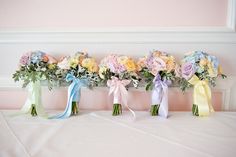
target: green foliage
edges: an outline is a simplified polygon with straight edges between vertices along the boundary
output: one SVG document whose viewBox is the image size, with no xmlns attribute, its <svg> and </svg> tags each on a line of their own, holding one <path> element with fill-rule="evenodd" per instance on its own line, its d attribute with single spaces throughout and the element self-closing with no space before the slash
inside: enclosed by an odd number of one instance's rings
<svg viewBox="0 0 236 157">
<path fill-rule="evenodd" d="M 151 109 L 150 110 L 151 116 L 157 116 L 159 111 L 160 104 L 155 104 L 157 105 L 151 105 Z"/>
<path fill-rule="evenodd" d="M 13 77 L 14 81 L 18 81 L 22 80 L 23 82 L 23 83 L 22 87 L 24 88 L 31 82 L 41 81 L 45 81 L 46 79 L 48 86 L 48 88 L 51 90 L 57 80 L 56 73 L 57 68 L 56 64 L 49 64 L 41 61 L 41 62 L 33 64 L 34 63 L 25 66 L 21 66 L 19 70 L 16 71 L 13 75 Z"/>
<path fill-rule="evenodd" d="M 120 104 L 113 104 L 113 110 L 112 114 L 113 116 L 117 116 L 122 114 L 122 105 Z"/>
<path fill-rule="evenodd" d="M 145 88 L 148 92 L 148 90 L 152 90 L 154 86 L 153 81 L 155 77 L 146 67 L 144 69 L 143 67 L 139 74 L 144 82 L 146 83 Z M 161 77 L 162 80 L 166 80 L 175 81 L 176 78 L 175 77 L 174 71 L 169 72 L 167 71 L 160 71 L 159 73 Z"/>
<path fill-rule="evenodd" d="M 182 78 L 178 79 L 178 84 L 180 85 L 180 89 L 184 92 L 189 88 L 193 87 L 194 86 L 190 84 L 186 79 Z"/>
<path fill-rule="evenodd" d="M 56 70 L 56 78 L 58 79 L 58 83 L 61 85 L 67 85 L 70 83 L 66 82 L 66 77 L 68 73 L 69 75 L 69 73 L 73 75 L 77 78 L 82 79 L 87 79 L 89 83 L 89 88 L 96 87 L 94 86 L 99 86 L 101 84 L 101 80 L 97 73 L 93 72 L 89 72 L 87 68 L 82 67 L 78 65 L 74 68 L 71 67 L 71 68 L 67 70 L 65 69 L 60 69 Z"/>
</svg>

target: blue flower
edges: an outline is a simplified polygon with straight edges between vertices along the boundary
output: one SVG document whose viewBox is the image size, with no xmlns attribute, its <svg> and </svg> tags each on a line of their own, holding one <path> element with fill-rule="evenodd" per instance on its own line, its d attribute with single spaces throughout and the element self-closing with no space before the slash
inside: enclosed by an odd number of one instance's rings
<svg viewBox="0 0 236 157">
<path fill-rule="evenodd" d="M 208 54 L 202 51 L 195 51 L 194 53 L 195 61 L 199 61 L 207 56 Z"/>
<path fill-rule="evenodd" d="M 34 51 L 36 52 L 32 52 L 31 57 L 31 61 L 33 64 L 38 63 L 41 61 L 42 61 L 42 59 L 45 54 L 44 52 L 38 51 Z"/>
<path fill-rule="evenodd" d="M 196 58 L 192 55 L 188 56 L 185 56 L 183 60 L 185 62 L 189 62 L 193 64 L 196 62 L 195 59 Z"/>
<path fill-rule="evenodd" d="M 217 58 L 218 57 L 212 56 L 209 55 L 207 58 L 209 62 L 210 61 L 212 63 L 214 70 L 217 70 L 219 65 L 219 62 Z"/>
</svg>

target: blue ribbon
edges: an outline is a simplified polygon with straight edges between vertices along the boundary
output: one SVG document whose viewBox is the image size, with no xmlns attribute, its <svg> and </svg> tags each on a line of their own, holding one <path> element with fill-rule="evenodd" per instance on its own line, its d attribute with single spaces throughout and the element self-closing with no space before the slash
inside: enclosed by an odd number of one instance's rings
<svg viewBox="0 0 236 157">
<path fill-rule="evenodd" d="M 72 102 L 79 102 L 81 94 L 81 87 L 87 87 L 88 85 L 88 80 L 86 79 L 81 79 L 77 78 L 73 75 L 71 74 L 67 74 L 66 79 L 67 82 L 72 82 L 68 88 L 68 92 L 67 105 L 63 113 L 60 114 L 49 118 L 54 119 L 62 119 L 70 117 L 72 110 Z"/>
</svg>

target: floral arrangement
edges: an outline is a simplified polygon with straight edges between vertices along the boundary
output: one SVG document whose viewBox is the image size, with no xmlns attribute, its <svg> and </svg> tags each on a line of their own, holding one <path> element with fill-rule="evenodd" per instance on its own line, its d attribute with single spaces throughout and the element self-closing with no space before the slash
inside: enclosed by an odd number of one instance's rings
<svg viewBox="0 0 236 157">
<path fill-rule="evenodd" d="M 180 87 L 184 92 L 187 88 L 194 87 L 194 102 L 192 108 L 193 115 L 198 116 L 205 116 L 209 115 L 210 112 L 214 112 L 213 105 L 212 107 L 211 100 L 211 90 L 209 86 L 209 82 L 212 86 L 215 86 L 217 77 L 220 76 L 223 78 L 227 78 L 225 77 L 227 76 L 222 73 L 222 69 L 217 58 L 202 51 L 193 51 L 183 57 L 181 64 L 181 72 L 182 78 L 180 81 Z"/>
<path fill-rule="evenodd" d="M 113 111 L 112 115 L 114 116 L 119 115 L 122 113 L 122 102 L 133 114 L 133 112 L 129 107 L 127 104 L 127 88 L 132 86 L 137 87 L 140 80 L 139 76 L 137 74 L 137 66 L 134 60 L 131 58 L 127 56 L 121 55 L 115 55 L 113 54 L 108 56 L 101 60 L 99 67 L 100 67 L 99 71 L 99 75 L 102 80 L 103 83 L 106 83 L 110 90 L 109 94 L 113 94 L 114 95 L 113 106 Z"/>
<path fill-rule="evenodd" d="M 172 84 L 179 83 L 181 89 L 184 91 L 189 88 L 194 87 L 192 113 L 196 116 L 205 116 L 214 111 L 211 101 L 211 90 L 209 84 L 215 86 L 217 77 L 227 78 L 222 72 L 222 69 L 217 58 L 202 51 L 194 51 L 185 55 L 181 62 L 180 67 L 176 62 L 174 57 L 164 52 L 158 51 L 153 51 L 148 55 L 139 59 L 137 63 L 130 57 L 123 55 L 109 55 L 102 59 L 99 66 L 94 58 L 90 57 L 86 52 L 79 52 L 72 56 L 63 57 L 58 61 L 51 56 L 41 51 L 35 51 L 24 54 L 20 59 L 19 68 L 13 75 L 14 81 L 23 81 L 23 87 L 28 87 L 28 93 L 29 95 L 25 104 L 20 111 L 23 113 L 31 113 L 32 116 L 47 116 L 41 103 L 41 85 L 46 83 L 50 90 L 57 85 L 69 85 L 68 90 L 68 98 L 66 108 L 64 112 L 50 118 L 65 118 L 79 113 L 78 105 L 81 93 L 81 87 L 87 87 L 89 88 L 106 85 L 110 88 L 109 95 L 113 94 L 113 110 L 112 115 L 114 116 L 122 114 L 122 104 L 126 107 L 135 115 L 131 108 L 127 105 L 128 88 L 133 87 L 137 88 L 140 84 L 145 84 L 145 90 L 152 90 L 152 101 L 150 111 L 152 116 L 159 115 L 168 118 L 168 87 Z"/>
<path fill-rule="evenodd" d="M 56 63 L 57 65 L 57 60 L 45 53 L 40 51 L 33 51 L 35 52 L 30 52 L 23 55 L 20 59 L 19 66 L 19 70 L 16 71 L 13 75 L 13 79 L 16 81 L 22 80 L 23 82 L 23 87 L 24 87 L 28 86 L 28 90 L 29 94 L 28 98 L 25 104 L 22 109 L 22 112 L 26 113 L 30 112 L 32 116 L 43 115 L 45 115 L 44 111 L 43 113 L 43 108 L 41 104 L 41 82 L 43 82 L 47 81 L 47 84 L 50 90 L 56 82 L 57 78 L 55 74 L 55 73 L 57 69 Z"/>
<path fill-rule="evenodd" d="M 65 79 L 68 73 L 70 73 L 76 77 L 76 78 L 87 79 L 89 80 L 89 86 L 91 87 L 98 86 L 100 82 L 100 79 L 98 75 L 98 65 L 95 59 L 96 58 L 89 57 L 87 53 L 85 52 L 78 52 L 72 57 L 69 56 L 63 57 L 59 60 L 58 65 L 59 68 L 56 73 L 57 77 L 61 80 L 61 82 L 65 81 Z"/>
<path fill-rule="evenodd" d="M 91 88 L 98 85 L 100 83 L 100 79 L 98 75 L 98 64 L 97 64 L 95 59 L 91 57 L 90 58 L 86 52 L 78 52 L 72 57 L 64 57 L 58 62 L 57 67 L 58 65 L 58 70 L 56 71 L 56 75 L 58 79 L 59 79 L 61 84 L 70 83 L 70 85 L 68 89 L 68 97 L 67 106 L 65 110 L 62 114 L 52 117 L 53 118 L 66 118 L 70 116 L 71 115 L 75 115 L 79 113 L 78 103 L 80 98 L 80 91 L 83 86 Z"/>
<path fill-rule="evenodd" d="M 167 117 L 168 115 L 168 87 L 175 79 L 177 74 L 176 70 L 178 67 L 175 61 L 174 57 L 164 52 L 158 51 L 153 51 L 147 56 L 140 58 L 138 62 L 138 70 L 140 75 L 144 81 L 146 85 L 146 90 L 152 90 L 152 102 L 150 111 L 152 116 L 160 115 L 161 116 Z"/>
</svg>

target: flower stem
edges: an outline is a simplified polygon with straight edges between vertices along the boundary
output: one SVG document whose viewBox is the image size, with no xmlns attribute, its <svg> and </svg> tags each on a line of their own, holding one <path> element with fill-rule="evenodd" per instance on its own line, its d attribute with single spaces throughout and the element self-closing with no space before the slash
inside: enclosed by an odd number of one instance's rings
<svg viewBox="0 0 236 157">
<path fill-rule="evenodd" d="M 121 104 L 113 104 L 113 111 L 112 115 L 115 116 L 122 114 L 122 108 Z"/>
<path fill-rule="evenodd" d="M 158 114 L 159 109 L 160 105 L 158 104 L 154 105 L 151 105 L 151 109 L 150 110 L 151 116 L 157 116 Z"/>
<path fill-rule="evenodd" d="M 31 107 L 31 115 L 33 116 L 37 116 L 37 112 L 36 109 L 35 104 L 32 104 Z"/>
<path fill-rule="evenodd" d="M 193 104 L 192 108 L 192 112 L 194 116 L 199 116 L 198 107 L 197 105 Z"/>
<path fill-rule="evenodd" d="M 78 105 L 77 107 L 77 102 L 73 101 L 72 104 L 72 110 L 71 115 L 77 115 L 79 112 Z"/>
</svg>

